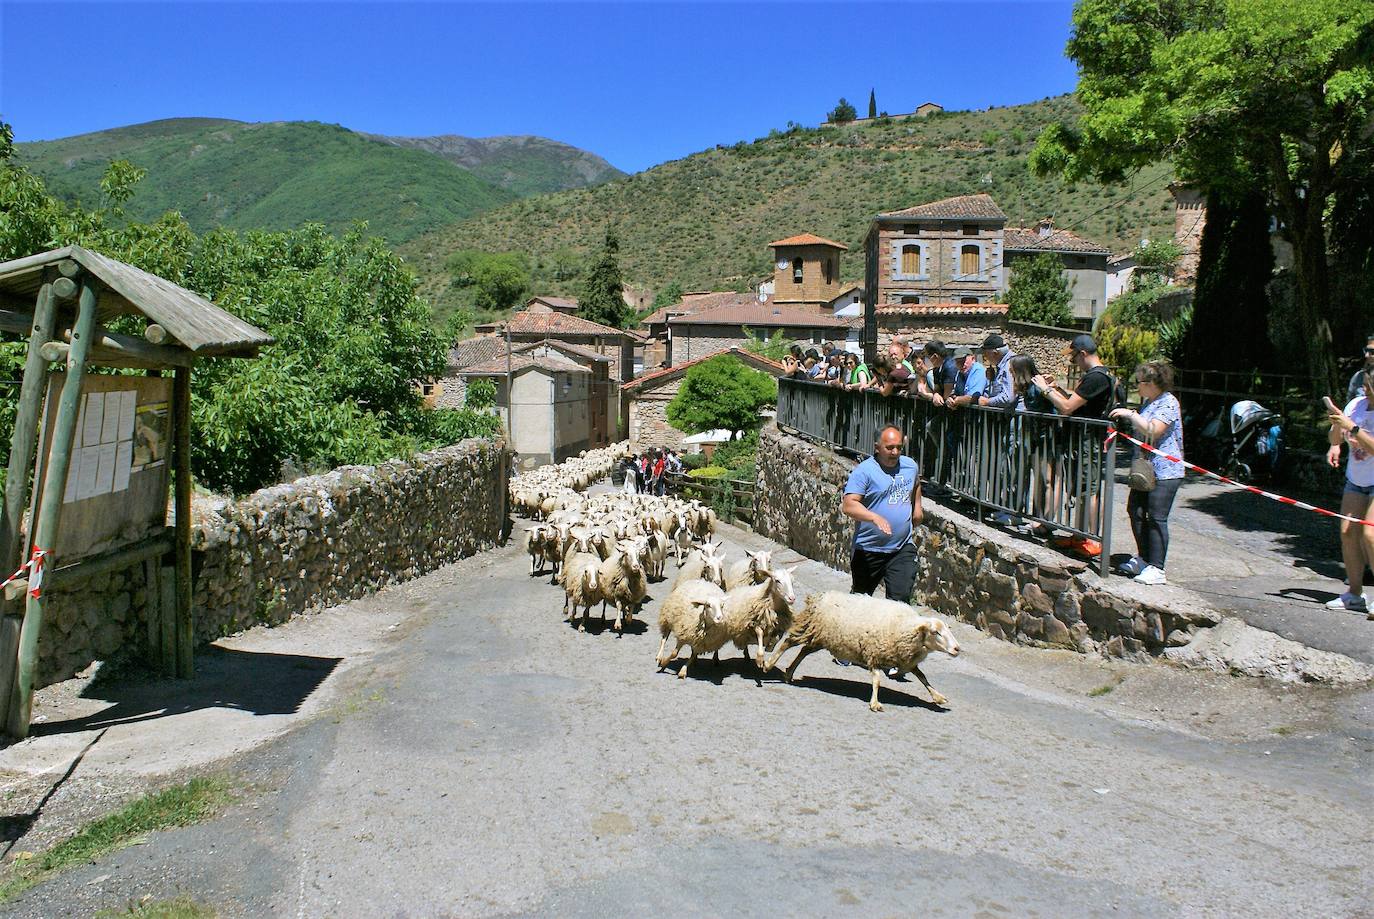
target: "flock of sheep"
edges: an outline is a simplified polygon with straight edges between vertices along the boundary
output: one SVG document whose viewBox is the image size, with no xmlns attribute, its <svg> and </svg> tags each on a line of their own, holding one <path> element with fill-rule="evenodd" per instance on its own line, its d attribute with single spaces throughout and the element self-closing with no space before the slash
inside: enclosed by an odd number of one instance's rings
<svg viewBox="0 0 1374 919">
<path fill-rule="evenodd" d="M 612 628 L 621 633 L 648 598 L 648 582 L 666 579 L 665 569 L 670 554 L 678 567 L 672 589 L 657 613 L 661 641 L 656 660 L 661 671 L 677 658 L 684 645 L 691 653 L 676 674 L 681 680 L 699 655 L 714 654 L 731 643 L 747 657 L 755 644 L 754 663 L 766 673 L 790 647 L 800 650 L 785 671 L 790 683 L 801 660 L 818 649 L 869 669 L 872 679 L 871 711 L 882 711 L 877 697 L 882 674 L 914 673 L 938 705 L 947 699 L 933 688 L 918 666 L 932 650 L 956 656 L 960 648 L 946 623 L 931 613 L 895 601 L 833 591 L 810 594 L 798 608 L 790 569 L 774 565 L 769 551 L 746 552 L 745 557 L 728 565 L 719 542 L 711 542 L 717 517 L 709 507 L 672 497 L 619 493 L 583 494 L 589 486 L 606 476 L 627 450 L 623 444 L 588 452 L 557 465 L 546 466 L 511 479 L 511 499 L 516 513 L 534 519 L 525 536 L 533 576 L 551 570 L 553 583 L 563 587 L 565 618 L 584 632 L 593 607 L 600 603 L 603 623 L 609 607 L 616 611 Z M 675 643 L 666 655 L 669 638 Z"/>
</svg>

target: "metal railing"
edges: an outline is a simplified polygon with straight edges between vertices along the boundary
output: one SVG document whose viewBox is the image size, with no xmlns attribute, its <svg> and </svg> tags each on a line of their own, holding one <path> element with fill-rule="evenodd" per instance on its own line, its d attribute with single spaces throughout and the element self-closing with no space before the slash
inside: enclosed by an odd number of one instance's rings
<svg viewBox="0 0 1374 919">
<path fill-rule="evenodd" d="M 884 396 L 874 391 L 849 391 L 833 386 L 784 378 L 779 380 L 777 425 L 852 454 L 870 456 L 879 431 L 891 424 L 907 437 L 907 453 L 919 464 L 923 480 L 959 499 L 974 503 L 979 521 L 988 513 L 1002 513 L 1101 542 L 1100 568 L 1105 577 L 1109 565 L 1116 440 L 1103 447 L 1112 425 L 1104 420 L 1005 411 L 972 406 L 951 410 L 920 399 Z"/>
</svg>

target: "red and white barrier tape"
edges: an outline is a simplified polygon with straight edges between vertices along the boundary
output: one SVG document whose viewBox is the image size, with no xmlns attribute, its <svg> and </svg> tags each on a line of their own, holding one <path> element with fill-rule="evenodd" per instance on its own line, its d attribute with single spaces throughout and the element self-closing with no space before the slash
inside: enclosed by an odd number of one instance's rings
<svg viewBox="0 0 1374 919">
<path fill-rule="evenodd" d="M 49 553 L 45 549 L 35 548 L 30 559 L 0 584 L 0 588 L 5 587 L 31 569 L 33 574 L 29 577 L 28 593 L 35 598 L 40 597 L 44 570 L 44 559 Z"/>
<path fill-rule="evenodd" d="M 1343 514 L 1244 484 L 1186 461 L 1182 458 L 1167 454 L 1119 430 L 1112 429 L 1104 442 L 1104 448 L 1117 436 L 1165 459 L 1182 464 L 1186 468 L 1231 486 L 1292 506 L 1334 518 L 1368 526 L 1374 526 L 1374 521 L 1369 521 Z"/>
</svg>

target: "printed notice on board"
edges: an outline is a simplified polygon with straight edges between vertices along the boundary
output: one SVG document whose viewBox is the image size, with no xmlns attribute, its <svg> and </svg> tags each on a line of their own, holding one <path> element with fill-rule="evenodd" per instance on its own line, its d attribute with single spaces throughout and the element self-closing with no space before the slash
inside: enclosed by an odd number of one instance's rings
<svg viewBox="0 0 1374 919">
<path fill-rule="evenodd" d="M 106 494 L 127 490 L 132 472 L 161 461 L 162 439 L 159 433 L 159 424 L 165 426 L 167 403 L 161 402 L 138 409 L 136 390 L 90 393 L 84 396 L 77 424 L 77 439 L 73 449 L 63 501 L 67 503 Z M 145 461 L 135 469 L 139 442 L 144 445 Z M 150 450 L 149 440 L 156 444 Z"/>
</svg>

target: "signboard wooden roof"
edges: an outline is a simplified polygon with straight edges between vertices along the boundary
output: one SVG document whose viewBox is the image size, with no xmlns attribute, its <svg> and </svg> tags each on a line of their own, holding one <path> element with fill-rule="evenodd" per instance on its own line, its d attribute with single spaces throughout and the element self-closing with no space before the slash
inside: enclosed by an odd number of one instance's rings
<svg viewBox="0 0 1374 919">
<path fill-rule="evenodd" d="M 198 294 L 146 271 L 78 246 L 69 246 L 0 264 L 0 298 L 9 309 L 32 313 L 34 298 L 43 282 L 47 267 L 67 259 L 74 261 L 100 281 L 102 286 L 97 302 L 98 320 L 103 321 L 118 315 L 141 314 L 164 329 L 168 335 L 167 346 L 188 351 L 197 356 L 253 357 L 259 348 L 275 341 L 267 333 L 229 313 Z"/>
</svg>

